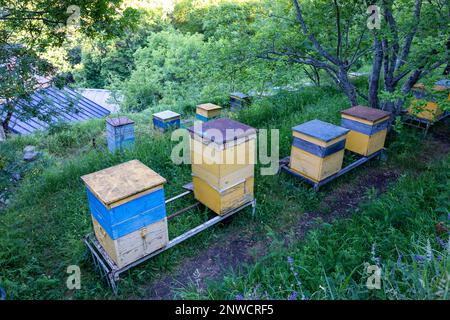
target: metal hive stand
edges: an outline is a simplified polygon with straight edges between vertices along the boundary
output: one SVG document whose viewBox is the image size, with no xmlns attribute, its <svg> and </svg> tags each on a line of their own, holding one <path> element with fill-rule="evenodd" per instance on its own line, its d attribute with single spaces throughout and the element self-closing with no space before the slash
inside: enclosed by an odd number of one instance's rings
<svg viewBox="0 0 450 320">
<path fill-rule="evenodd" d="M 415 116 L 405 113 L 403 114 L 402 118 L 402 122 L 406 125 L 424 130 L 424 137 L 426 136 L 430 127 L 437 122 L 442 120 L 450 116 L 450 111 L 443 112 L 440 116 L 433 120 L 430 120 L 419 118 Z"/>
<path fill-rule="evenodd" d="M 381 159 L 386 158 L 386 151 L 384 148 L 368 156 L 364 156 L 348 165 L 335 174 L 319 182 L 314 181 L 308 178 L 289 168 L 290 157 L 283 158 L 280 162 L 280 170 L 283 170 L 291 174 L 312 185 L 315 192 L 319 191 L 320 187 L 334 180 L 340 176 L 362 165 L 372 159 L 376 157 L 380 157 Z"/>
<path fill-rule="evenodd" d="M 252 215 L 255 215 L 256 205 L 256 199 L 253 200 L 223 215 L 214 217 L 202 224 L 190 230 L 168 242 L 166 246 L 152 253 L 141 258 L 125 267 L 119 268 L 109 256 L 98 241 L 93 233 L 86 235 L 83 240 L 91 254 L 95 266 L 99 271 L 101 275 L 107 282 L 115 294 L 117 294 L 117 286 L 116 282 L 120 279 L 120 274 L 121 274 L 163 252 L 209 228 L 224 220 L 247 207 L 252 206 Z M 186 191 L 176 196 L 165 201 L 166 205 L 169 203 L 193 193 L 193 187 L 192 182 L 182 187 L 188 191 Z M 197 202 L 192 205 L 182 209 L 167 217 L 167 219 L 170 220 L 183 213 L 198 206 L 201 203 Z"/>
</svg>

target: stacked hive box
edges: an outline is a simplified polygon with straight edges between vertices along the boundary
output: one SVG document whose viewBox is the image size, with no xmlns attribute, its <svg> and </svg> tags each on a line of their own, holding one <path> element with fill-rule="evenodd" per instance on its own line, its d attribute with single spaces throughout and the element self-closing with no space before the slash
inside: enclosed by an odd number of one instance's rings
<svg viewBox="0 0 450 320">
<path fill-rule="evenodd" d="M 215 105 L 211 103 L 206 103 L 208 104 L 202 104 L 197 106 L 196 111 L 196 119 L 201 121 L 203 122 L 207 122 L 219 116 L 222 108 L 219 106 Z"/>
<path fill-rule="evenodd" d="M 361 106 L 356 106 L 342 111 L 341 114 L 342 118 L 341 122 L 341 126 L 351 130 L 347 136 L 345 148 L 353 152 L 366 156 L 373 154 L 383 148 L 385 141 L 389 124 L 390 113 L 378 109 Z"/>
<path fill-rule="evenodd" d="M 118 267 L 123 267 L 165 246 L 168 241 L 168 234 L 163 184 L 166 180 L 137 160 L 134 160 L 84 176 L 82 178 L 87 190 L 88 200 L 96 237 L 105 250 Z"/>
<path fill-rule="evenodd" d="M 293 128 L 293 140 L 290 161 L 290 168 L 306 178 L 315 182 L 319 182 L 336 173 L 341 169 L 344 155 L 345 141 L 349 130 L 341 127 L 318 120 L 313 120 L 297 126 Z"/>
<path fill-rule="evenodd" d="M 155 128 L 163 132 L 167 130 L 168 129 L 175 128 L 179 128 L 180 126 L 181 117 L 180 114 L 174 112 L 169 110 L 165 111 L 153 114 L 153 122 L 154 128 Z"/>
<path fill-rule="evenodd" d="M 412 100 L 412 104 L 408 109 L 408 114 L 412 115 L 418 118 L 427 120 L 432 121 L 440 117 L 444 112 L 440 106 L 436 103 L 434 95 L 427 94 L 425 85 L 420 83 L 413 86 L 413 91 L 414 99 Z M 446 80 L 442 80 L 437 82 L 435 86 L 433 87 L 433 91 L 439 92 L 442 91 L 448 91 L 450 87 L 450 81 Z M 448 95 L 448 100 L 450 100 L 450 91 Z"/>
<path fill-rule="evenodd" d="M 233 111 L 237 111 L 248 105 L 250 102 L 250 98 L 249 96 L 239 92 L 235 92 L 230 94 L 230 100 L 231 110 Z"/>
<path fill-rule="evenodd" d="M 254 167 L 256 152 L 256 130 L 246 125 L 226 118 L 222 118 L 205 123 L 201 123 L 189 128 L 191 135 L 191 153 L 194 194 L 196 199 L 218 214 L 222 215 L 254 199 L 253 189 L 254 185 Z"/>
<path fill-rule="evenodd" d="M 112 153 L 117 150 L 121 150 L 132 147 L 134 144 L 135 137 L 134 136 L 134 121 L 131 120 L 125 117 L 119 118 L 110 118 L 106 120 L 107 134 L 107 140 L 108 148 Z"/>
</svg>

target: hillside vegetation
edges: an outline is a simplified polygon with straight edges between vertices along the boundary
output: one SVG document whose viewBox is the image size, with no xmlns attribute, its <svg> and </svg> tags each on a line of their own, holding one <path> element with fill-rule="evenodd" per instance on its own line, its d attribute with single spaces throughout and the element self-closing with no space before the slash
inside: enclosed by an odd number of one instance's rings
<svg viewBox="0 0 450 320">
<path fill-rule="evenodd" d="M 192 287 L 190 275 L 180 281 L 170 295 L 187 298 L 234 298 L 239 295 L 265 297 L 286 299 L 295 292 L 308 298 L 417 298 L 446 297 L 449 285 L 443 280 L 448 269 L 448 234 L 437 235 L 434 227 L 439 221 L 448 227 L 449 189 L 449 156 L 427 146 L 437 146 L 433 134 L 423 141 L 414 130 L 403 129 L 397 134 L 393 132 L 389 142 L 389 157 L 386 163 L 375 160 L 325 187 L 317 195 L 308 186 L 285 174 L 274 176 L 256 176 L 257 215 L 252 217 L 249 210 L 238 214 L 231 221 L 207 231 L 130 271 L 120 283 L 120 297 L 153 297 L 149 285 L 168 273 L 175 272 L 188 258 L 201 259 L 204 249 L 219 243 L 228 248 L 227 238 L 246 235 L 266 248 L 245 267 L 242 263 L 228 264 L 218 283 L 206 281 L 201 292 Z M 5 289 L 9 298 L 31 299 L 94 298 L 109 298 L 113 297 L 94 269 L 81 239 L 92 230 L 85 192 L 79 176 L 132 159 L 138 159 L 168 179 L 166 197 L 175 196 L 190 179 L 189 165 L 174 166 L 169 157 L 174 142 L 170 141 L 170 134 L 161 135 L 150 128 L 150 112 L 128 115 L 137 122 L 135 149 L 123 153 L 111 154 L 106 149 L 104 121 L 98 120 L 71 127 L 55 128 L 53 132 L 12 139 L 0 145 L 2 158 L 2 188 L 8 188 L 12 204 L 0 213 L 0 283 Z M 243 122 L 259 128 L 280 128 L 280 156 L 289 155 L 291 126 L 315 118 L 338 124 L 339 110 L 348 106 L 345 97 L 330 88 L 309 88 L 297 93 L 287 93 L 257 101 L 248 109 L 232 116 Z M 336 204 L 327 206 L 340 200 L 336 190 L 351 189 L 354 183 L 363 190 L 361 202 L 350 208 L 350 214 L 333 221 L 323 222 L 332 216 Z M 195 209 L 170 222 L 170 238 L 174 237 L 206 220 L 211 214 L 205 209 Z M 383 289 L 369 292 L 365 287 L 364 263 L 372 263 L 375 256 L 383 270 Z M 80 265 L 82 272 L 82 290 L 69 291 L 66 287 L 66 270 L 69 265 Z M 381 172 L 395 173 L 380 197 L 368 174 L 375 169 Z M 25 167 L 21 165 L 22 148 L 29 144 L 37 145 L 42 154 L 38 161 Z M 295 229 L 302 217 L 315 211 L 320 212 L 318 217 L 310 221 L 315 226 L 303 236 L 296 236 Z M 14 186 L 8 178 L 10 174 L 19 167 L 24 179 Z M 443 131 L 444 139 L 439 140 L 441 147 L 448 146 L 448 126 L 435 128 Z M 357 185 L 358 179 L 366 175 L 367 185 Z M 181 208 L 194 200 L 190 198 L 176 204 Z M 421 160 L 424 151 L 430 161 Z M 415 257 L 427 257 L 432 253 L 432 260 Z M 337 206 L 347 206 L 344 199 Z M 96 138 L 96 148 L 92 144 L 92 138 Z"/>
</svg>

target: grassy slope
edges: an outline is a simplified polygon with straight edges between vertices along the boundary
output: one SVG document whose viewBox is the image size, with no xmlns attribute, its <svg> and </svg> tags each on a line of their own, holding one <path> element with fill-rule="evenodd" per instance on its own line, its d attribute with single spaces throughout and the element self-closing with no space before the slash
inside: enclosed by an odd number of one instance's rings
<svg viewBox="0 0 450 320">
<path fill-rule="evenodd" d="M 58 132 L 52 135 L 40 135 L 11 140 L 0 146 L 4 171 L 0 176 L 0 187 L 11 189 L 13 203 L 5 212 L 0 212 L 0 286 L 4 287 L 9 298 L 57 298 L 112 298 L 111 294 L 98 278 L 97 273 L 92 268 L 80 238 L 92 229 L 85 194 L 79 176 L 132 159 L 137 158 L 165 177 L 169 182 L 166 187 L 166 195 L 171 196 L 180 192 L 181 186 L 190 180 L 190 169 L 188 165 L 176 166 L 171 162 L 169 157 L 173 144 L 169 135 L 160 135 L 149 129 L 149 112 L 130 116 L 137 121 L 136 146 L 133 150 L 122 154 L 110 155 L 105 149 L 105 139 L 102 121 L 95 121 Z M 270 230 L 281 230 L 297 221 L 299 215 L 318 207 L 328 191 L 364 173 L 364 169 L 360 169 L 325 188 L 319 196 L 294 179 L 285 175 L 272 177 L 256 175 L 256 193 L 258 201 L 258 214 L 256 218 L 243 214 L 230 222 L 225 228 L 217 227 L 203 233 L 131 271 L 129 276 L 124 276 L 120 298 L 145 296 L 145 286 L 157 278 L 159 273 L 173 270 L 184 258 L 194 256 L 228 233 L 243 232 L 251 228 L 263 238 L 269 234 L 276 240 L 281 237 Z M 260 102 L 250 110 L 238 115 L 239 120 L 259 128 L 280 128 L 280 152 L 282 156 L 289 154 L 291 126 L 315 118 L 338 124 L 339 111 L 347 106 L 346 98 L 329 88 L 320 90 L 310 88 L 299 94 L 290 94 Z M 302 257 L 299 244 L 296 251 L 286 251 L 274 245 L 273 252 L 267 259 L 248 269 L 255 275 L 259 269 L 266 276 L 250 277 L 239 275 L 228 277 L 223 288 L 212 285 L 209 297 L 232 297 L 236 294 L 251 292 L 259 283 L 274 297 L 283 297 L 291 291 L 292 278 L 284 260 L 287 254 L 295 256 L 296 261 Z M 25 144 L 38 145 L 45 155 L 39 161 L 25 168 L 25 179 L 17 186 L 11 187 L 8 174 L 22 167 L 19 161 L 21 150 Z M 195 210 L 178 218 L 170 224 L 170 236 L 178 235 L 205 220 L 209 213 L 201 210 Z M 409 154 L 421 152 L 413 146 L 417 141 L 405 143 L 405 139 L 397 142 L 396 155 L 389 160 L 414 170 L 414 166 L 406 161 Z M 74 292 L 66 289 L 66 267 L 73 264 L 80 265 L 82 273 L 82 289 Z M 367 256 L 372 240 L 364 244 L 360 244 L 352 250 L 358 253 L 356 262 Z M 339 230 L 364 237 L 366 231 L 357 229 L 343 222 Z M 316 288 L 321 276 L 313 270 L 310 288 Z M 348 275 L 347 270 L 334 270 L 337 276 Z M 186 297 L 198 296 L 191 291 L 181 293 Z M 93 137 L 97 138 L 97 148 L 92 147 L 91 141 Z M 187 199 L 177 204 L 181 207 L 193 200 Z M 433 183 L 431 191 L 443 187 Z M 409 183 L 396 188 L 408 190 Z M 411 189 L 410 194 L 420 194 L 417 189 Z M 331 263 L 335 257 L 331 255 L 326 262 Z M 308 288 L 307 294 L 313 294 L 314 290 Z M 387 210 L 380 209 L 382 217 Z M 334 240 L 340 238 L 337 230 Z M 273 269 L 267 269 L 267 264 L 273 265 Z M 269 289 L 272 282 L 276 290 Z M 329 297 L 325 293 L 316 297 Z M 447 180 L 439 176 L 445 185 Z M 284 190 L 275 194 L 272 190 Z M 317 249 L 311 246 L 311 252 Z"/>
</svg>

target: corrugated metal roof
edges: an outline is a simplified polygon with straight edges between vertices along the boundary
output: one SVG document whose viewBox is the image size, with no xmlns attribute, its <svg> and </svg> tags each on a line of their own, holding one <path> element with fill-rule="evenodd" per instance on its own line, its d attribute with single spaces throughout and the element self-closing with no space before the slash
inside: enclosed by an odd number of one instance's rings
<svg viewBox="0 0 450 320">
<path fill-rule="evenodd" d="M 120 97 L 118 98 L 120 101 L 114 102 L 114 99 L 112 97 L 112 93 L 110 90 L 102 89 L 97 89 L 81 88 L 76 90 L 78 92 L 88 99 L 94 102 L 113 113 L 117 113 L 119 110 L 119 103 L 124 98 Z"/>
<path fill-rule="evenodd" d="M 20 115 L 25 115 L 30 108 L 40 108 L 40 113 L 48 117 L 50 123 L 65 122 L 67 123 L 78 122 L 95 118 L 102 118 L 110 114 L 110 111 L 90 100 L 68 87 L 62 89 L 58 89 L 54 87 L 50 87 L 36 91 L 28 100 L 23 100 L 16 102 L 15 111 L 8 128 L 13 132 L 19 134 L 29 134 L 39 130 L 44 130 L 48 128 L 49 124 L 35 117 L 30 118 L 24 117 Z M 0 115 L 4 118 L 5 114 Z"/>
</svg>

